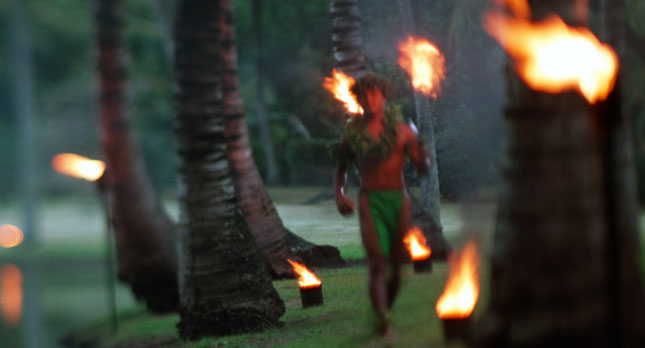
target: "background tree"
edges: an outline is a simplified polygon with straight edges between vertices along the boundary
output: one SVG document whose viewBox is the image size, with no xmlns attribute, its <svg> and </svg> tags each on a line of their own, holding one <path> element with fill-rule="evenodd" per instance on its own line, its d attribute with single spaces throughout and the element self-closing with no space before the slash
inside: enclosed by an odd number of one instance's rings
<svg viewBox="0 0 645 348">
<path fill-rule="evenodd" d="M 222 29 L 221 65 L 220 72 L 222 80 L 223 106 L 222 111 L 226 120 L 226 132 L 228 157 L 234 176 L 237 200 L 256 243 L 274 275 L 280 277 L 293 276 L 293 270 L 286 260 L 293 251 L 309 265 L 344 264 L 337 248 L 328 246 L 316 246 L 289 232 L 284 226 L 270 198 L 255 164 L 250 144 L 239 86 L 235 32 L 233 20 L 233 8 L 231 0 L 222 0 L 223 10 L 229 21 L 221 23 Z"/>
<path fill-rule="evenodd" d="M 346 73 L 355 78 L 362 76 L 365 72 L 365 58 L 363 53 L 362 42 L 360 13 L 358 0 L 331 0 L 332 41 L 333 53 L 336 63 L 336 67 Z"/>
<path fill-rule="evenodd" d="M 127 65 L 128 57 L 124 47 L 123 22 L 123 10 L 121 1 L 99 0 L 96 5 L 97 65 L 99 101 L 99 125 L 101 142 L 107 164 L 106 183 L 110 198 L 109 204 L 112 211 L 117 253 L 117 270 L 120 279 L 130 285 L 135 297 L 146 302 L 148 308 L 154 311 L 176 310 L 178 301 L 177 288 L 177 274 L 174 226 L 163 210 L 148 178 L 142 156 L 132 129 L 128 103 L 127 82 Z"/>
<path fill-rule="evenodd" d="M 252 0 L 252 7 L 253 36 L 255 48 L 254 55 L 255 65 L 254 63 L 256 80 L 255 83 L 255 110 L 262 147 L 264 151 L 266 167 L 266 182 L 269 184 L 274 184 L 278 182 L 278 170 L 271 133 L 268 114 L 266 109 L 265 86 L 265 80 L 264 73 L 265 67 L 263 55 L 263 30 L 262 26 L 263 0 Z"/>
<path fill-rule="evenodd" d="M 177 95 L 177 133 L 179 160 L 179 176 L 180 222 L 179 244 L 180 310 L 181 320 L 178 326 L 181 337 L 192 339 L 207 335 L 224 334 L 254 330 L 275 325 L 284 311 L 284 305 L 274 288 L 245 221 L 238 208 L 233 173 L 228 156 L 227 118 L 231 117 L 231 108 L 241 108 L 241 100 L 227 97 L 231 82 L 226 79 L 237 79 L 236 70 L 230 66 L 230 59 L 235 59 L 232 12 L 229 1 L 181 0 L 178 6 L 175 30 Z M 226 53 L 233 52 L 232 58 Z"/>
<path fill-rule="evenodd" d="M 21 177 L 20 183 L 23 202 L 23 209 L 22 228 L 25 234 L 25 242 L 32 243 L 37 240 L 37 189 L 36 185 L 37 177 L 36 163 L 37 161 L 34 134 L 34 122 L 35 114 L 33 78 L 32 68 L 33 64 L 27 18 L 24 12 L 23 5 L 17 0 L 13 0 L 10 5 L 11 9 L 10 23 L 11 29 L 11 61 L 13 77 L 13 113 L 16 117 L 20 135 L 19 140 L 20 167 Z"/>
<path fill-rule="evenodd" d="M 504 171 L 505 184 L 500 193 L 498 221 L 492 258 L 491 297 L 487 314 L 482 320 L 478 346 L 504 347 L 513 346 L 638 346 L 643 345 L 643 291 L 637 268 L 638 243 L 637 212 L 628 133 L 628 126 L 620 110 L 621 96 L 619 82 L 606 102 L 592 108 L 579 94 L 572 92 L 549 94 L 533 91 L 508 66 L 507 71 L 508 104 L 505 115 L 509 131 L 506 153 L 509 161 Z M 582 24 L 574 15 L 572 1 L 552 1 L 531 2 L 534 21 L 555 12 L 571 23 Z"/>
</svg>

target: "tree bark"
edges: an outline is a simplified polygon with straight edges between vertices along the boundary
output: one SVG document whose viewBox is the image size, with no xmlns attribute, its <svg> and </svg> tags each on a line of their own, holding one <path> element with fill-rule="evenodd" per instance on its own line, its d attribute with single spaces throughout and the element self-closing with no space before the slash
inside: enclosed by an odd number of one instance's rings
<svg viewBox="0 0 645 348">
<path fill-rule="evenodd" d="M 237 91 L 231 90 L 232 80 L 237 80 L 237 72 L 229 60 L 235 58 L 235 45 L 230 1 L 181 0 L 177 14 L 176 31 L 177 129 L 179 161 L 180 231 L 179 237 L 180 313 L 179 333 L 183 338 L 194 339 L 208 335 L 217 335 L 258 330 L 277 324 L 279 318 L 284 312 L 284 304 L 273 287 L 260 255 L 238 206 L 234 182 L 228 156 L 227 118 L 231 117 L 231 112 L 241 116 L 241 100 L 226 95 Z"/>
<path fill-rule="evenodd" d="M 175 244 L 175 227 L 163 210 L 148 178 L 140 150 L 132 130 L 126 87 L 127 54 L 124 49 L 123 26 L 123 11 L 121 1 L 115 0 L 98 0 L 96 6 L 96 13 L 98 60 L 97 66 L 99 101 L 99 126 L 101 141 L 107 164 L 106 177 L 107 189 L 110 193 L 117 253 L 117 270 L 120 279 L 130 285 L 136 298 L 145 301 L 151 311 L 167 311 L 176 310 L 178 304 L 176 255 Z"/>
<path fill-rule="evenodd" d="M 601 14 L 603 26 L 603 39 L 613 47 L 622 62 L 615 88 L 607 102 L 601 105 L 597 111 L 604 122 L 606 183 L 607 214 L 610 224 L 607 235 L 608 261 L 606 265 L 610 300 L 608 303 L 610 320 L 610 340 L 617 346 L 626 346 L 633 347 L 645 345 L 645 290 L 643 286 L 639 265 L 641 252 L 639 223 L 640 209 L 637 195 L 631 123 L 622 94 L 623 88 L 622 77 L 627 68 L 626 45 L 628 25 L 625 20 L 623 0 L 609 5 L 603 1 Z"/>
<path fill-rule="evenodd" d="M 22 218 L 23 224 L 24 240 L 26 244 L 33 243 L 37 240 L 37 220 L 36 157 L 36 150 L 34 144 L 34 124 L 33 120 L 35 116 L 33 97 L 33 85 L 32 60 L 29 33 L 27 26 L 27 19 L 20 1 L 12 0 L 11 5 L 10 23 L 12 28 L 11 41 L 11 61 L 13 77 L 13 97 L 14 111 L 19 131 L 19 146 L 21 194 L 23 198 Z"/>
<path fill-rule="evenodd" d="M 432 250 L 432 259 L 437 260 L 445 260 L 449 251 L 449 247 L 442 234 L 443 228 L 440 219 L 440 194 L 436 150 L 432 120 L 430 98 L 414 90 L 414 96 L 416 111 L 416 122 L 419 126 L 419 138 L 425 142 L 428 149 L 428 154 L 430 158 L 430 171 L 426 174 L 417 176 L 420 187 L 420 195 L 418 199 L 414 199 L 413 210 L 413 224 L 421 228 Z M 401 23 L 404 33 L 415 35 L 417 30 L 412 8 L 411 0 L 398 0 Z"/>
<path fill-rule="evenodd" d="M 590 107 L 579 94 L 572 92 L 549 94 L 533 91 L 507 66 L 509 100 L 505 114 L 509 132 L 504 185 L 500 193 L 497 228 L 493 253 L 489 308 L 480 323 L 475 346 L 504 347 L 585 346 L 643 346 L 643 334 L 642 304 L 643 292 L 633 253 L 638 249 L 634 188 L 629 146 L 623 143 L 628 137 L 623 124 L 624 117 L 613 105 L 620 100 L 620 87 L 614 90 L 607 101 L 596 107 Z M 538 19 L 555 12 L 571 24 L 575 15 L 570 1 L 532 2 L 533 17 Z"/>
<path fill-rule="evenodd" d="M 270 198 L 255 164 L 249 140 L 242 99 L 240 94 L 232 3 L 230 0 L 221 0 L 222 8 L 221 36 L 222 44 L 219 52 L 221 63 L 219 72 L 222 86 L 222 112 L 226 122 L 226 129 L 223 135 L 226 137 L 228 158 L 234 177 L 238 203 L 256 243 L 274 276 L 281 277 L 293 277 L 293 270 L 286 260 L 291 254 L 289 247 L 287 232 Z"/>
<path fill-rule="evenodd" d="M 362 49 L 362 42 L 360 14 L 358 0 L 331 0 L 332 40 L 333 52 L 336 62 L 336 67 L 346 73 L 355 78 L 362 76 L 365 72 L 365 58 Z"/>
<path fill-rule="evenodd" d="M 267 116 L 264 86 L 264 66 L 262 52 L 263 41 L 262 30 L 262 18 L 263 0 L 253 0 L 252 5 L 253 37 L 255 45 L 254 56 L 256 84 L 255 85 L 255 95 L 256 93 L 255 106 L 256 116 L 258 120 L 261 141 L 263 149 L 265 153 L 267 175 L 267 183 L 274 184 L 278 182 L 278 169 L 273 144 L 270 133 L 269 117 Z"/>
</svg>

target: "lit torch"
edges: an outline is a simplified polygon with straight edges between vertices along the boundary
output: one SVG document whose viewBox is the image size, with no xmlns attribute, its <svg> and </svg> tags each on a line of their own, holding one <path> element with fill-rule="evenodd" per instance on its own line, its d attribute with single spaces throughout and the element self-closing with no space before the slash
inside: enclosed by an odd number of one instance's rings
<svg viewBox="0 0 645 348">
<path fill-rule="evenodd" d="M 363 115 L 364 111 L 357 101 L 355 97 L 350 91 L 351 87 L 355 84 L 355 80 L 351 76 L 347 75 L 340 71 L 333 69 L 332 73 L 332 77 L 325 77 L 323 85 L 324 88 L 333 94 L 336 99 L 343 103 L 346 110 L 353 115 Z"/>
<path fill-rule="evenodd" d="M 287 260 L 292 266 L 294 271 L 298 276 L 298 284 L 300 289 L 301 301 L 303 308 L 306 308 L 312 306 L 323 305 L 322 287 L 322 283 L 320 279 L 304 265 L 289 259 Z"/>
<path fill-rule="evenodd" d="M 440 90 L 440 83 L 445 77 L 445 58 L 434 44 L 423 38 L 417 38 L 410 35 L 407 40 L 399 44 L 400 56 L 398 62 L 401 67 L 408 72 L 413 88 L 423 94 L 431 97 L 436 98 Z"/>
<path fill-rule="evenodd" d="M 5 322 L 10 326 L 16 325 L 20 320 L 22 312 L 23 296 L 23 275 L 19 268 L 12 264 L 4 265 L 0 271 L 0 308 Z"/>
<path fill-rule="evenodd" d="M 403 242 L 412 259 L 415 273 L 428 272 L 432 270 L 432 264 L 430 260 L 431 250 L 429 246 L 427 246 L 425 237 L 420 228 L 415 226 L 409 230 L 403 240 Z"/>
<path fill-rule="evenodd" d="M 484 17 L 484 26 L 488 33 L 498 41 L 515 61 L 515 68 L 522 79 L 534 90 L 551 93 L 557 93 L 571 89 L 578 90 L 591 105 L 606 98 L 614 86 L 619 63 L 616 53 L 607 45 L 600 42 L 586 27 L 569 27 L 558 15 L 553 15 L 540 22 L 530 22 L 530 8 L 526 0 L 505 0 L 505 4 L 511 15 L 490 10 Z"/>
<path fill-rule="evenodd" d="M 105 163 L 99 160 L 93 160 L 79 155 L 68 153 L 55 155 L 52 161 L 52 167 L 57 171 L 65 175 L 81 178 L 90 181 L 95 181 L 101 178 L 105 170 Z"/>
<path fill-rule="evenodd" d="M 83 179 L 91 182 L 95 182 L 102 199 L 106 213 L 106 243 L 107 247 L 106 254 L 107 283 L 108 291 L 108 305 L 110 309 L 111 322 L 113 331 L 116 332 L 118 328 L 116 309 L 115 275 L 114 254 L 114 242 L 112 232 L 112 215 L 110 199 L 110 192 L 106 187 L 105 176 L 106 166 L 103 161 L 90 159 L 86 157 L 69 153 L 62 153 L 53 157 L 52 162 L 52 167 L 61 174 Z"/>
<path fill-rule="evenodd" d="M 24 238 L 24 235 L 21 229 L 15 226 L 6 224 L 0 226 L 0 247 L 9 248 L 15 247 L 21 244 Z"/>
<path fill-rule="evenodd" d="M 460 337 L 464 337 L 468 334 L 469 320 L 477 302 L 479 293 L 479 282 L 478 278 L 479 258 L 476 246 L 473 241 L 469 241 L 460 252 L 450 257 L 450 273 L 444 291 L 436 303 L 436 309 L 438 317 L 442 319 L 446 339 L 451 340 Z"/>
</svg>

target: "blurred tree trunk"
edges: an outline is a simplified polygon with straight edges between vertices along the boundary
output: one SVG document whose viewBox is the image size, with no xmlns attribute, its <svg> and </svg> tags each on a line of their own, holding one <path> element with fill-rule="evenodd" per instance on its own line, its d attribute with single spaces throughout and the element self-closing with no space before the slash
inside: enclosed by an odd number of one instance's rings
<svg viewBox="0 0 645 348">
<path fill-rule="evenodd" d="M 337 70 L 340 70 L 356 79 L 362 76 L 366 73 L 365 60 L 362 41 L 360 11 L 358 0 L 331 0 L 330 7 L 332 39 L 333 55 L 336 62 L 335 66 Z M 319 193 L 307 200 L 307 204 L 314 204 L 320 201 L 334 198 L 335 192 L 332 187 L 327 190 Z M 348 117 L 347 112 L 344 117 Z"/>
<path fill-rule="evenodd" d="M 149 309 L 155 311 L 170 311 L 176 309 L 178 303 L 175 234 L 175 227 L 164 211 L 148 178 L 141 152 L 132 129 L 128 103 L 126 74 L 128 57 L 124 46 L 123 23 L 123 8 L 120 0 L 98 0 L 96 6 L 96 15 L 98 59 L 97 69 L 99 86 L 99 125 L 102 145 L 107 164 L 106 177 L 112 211 L 117 253 L 117 267 L 119 278 L 130 285 L 136 298 L 145 301 Z"/>
<path fill-rule="evenodd" d="M 231 116 L 231 109 L 241 108 L 240 98 L 233 104 L 226 94 L 231 93 L 229 79 L 237 79 L 237 71 L 225 61 L 232 58 L 226 55 L 235 52 L 232 14 L 229 1 L 181 0 L 178 7 L 175 34 L 176 53 L 175 57 L 177 86 L 177 129 L 179 164 L 179 194 L 181 211 L 179 241 L 180 310 L 181 320 L 178 326 L 182 338 L 195 339 L 204 336 L 257 330 L 276 325 L 284 310 L 284 304 L 273 287 L 260 255 L 238 206 L 232 172 L 227 154 L 226 118 Z"/>
<path fill-rule="evenodd" d="M 172 38 L 172 27 L 170 23 L 174 11 L 175 1 L 173 0 L 151 0 L 154 13 L 164 46 L 165 55 L 171 71 L 174 64 L 174 42 Z"/>
<path fill-rule="evenodd" d="M 629 37 L 626 32 L 629 27 L 625 19 L 625 1 L 612 2 L 610 5 L 603 1 L 602 13 L 603 31 L 601 38 L 615 49 L 622 63 L 615 89 L 606 103 L 600 107 L 599 113 L 603 119 L 605 127 L 605 153 L 607 214 L 610 225 L 607 242 L 609 260 L 607 264 L 610 302 L 610 338 L 616 346 L 640 347 L 645 346 L 645 294 L 639 265 L 642 251 L 639 222 L 640 210 L 637 194 L 637 184 L 635 173 L 631 120 L 626 111 L 626 101 L 622 93 L 625 87 L 623 78 L 629 68 L 626 57 L 626 41 Z"/>
<path fill-rule="evenodd" d="M 293 234 L 285 228 L 265 187 L 253 159 L 239 86 L 237 58 L 233 20 L 233 9 L 231 0 L 221 0 L 226 21 L 221 22 L 223 43 L 219 53 L 222 61 L 220 71 L 223 97 L 223 113 L 226 120 L 226 129 L 225 134 L 227 141 L 229 162 L 233 173 L 236 187 L 237 201 L 256 243 L 274 276 L 279 277 L 293 277 L 293 270 L 285 260 L 293 254 L 309 265 L 328 266 L 344 264 L 336 247 L 328 246 L 316 246 Z"/>
<path fill-rule="evenodd" d="M 34 144 L 34 124 L 33 120 L 35 116 L 34 110 L 32 60 L 28 24 L 22 5 L 19 0 L 12 0 L 11 5 L 10 25 L 11 29 L 11 62 L 13 77 L 13 98 L 14 114 L 18 124 L 19 142 L 20 184 L 21 188 L 20 193 L 23 199 L 22 218 L 22 229 L 24 233 L 25 243 L 34 243 L 37 239 L 37 209 L 36 204 L 37 200 L 36 175 L 36 150 Z"/>
<path fill-rule="evenodd" d="M 358 0 L 331 0 L 332 40 L 333 52 L 336 62 L 336 68 L 355 78 L 362 76 L 365 72 L 365 58 L 362 49 L 362 42 L 360 12 L 358 4 Z"/>
<path fill-rule="evenodd" d="M 440 219 L 440 196 L 436 150 L 432 121 L 430 97 L 424 95 L 415 90 L 414 95 L 416 110 L 416 122 L 419 127 L 419 138 L 425 141 L 431 161 L 430 169 L 427 175 L 418 174 L 420 189 L 419 199 L 413 199 L 413 219 L 412 224 L 419 226 L 423 231 L 432 250 L 432 259 L 437 260 L 445 260 L 449 251 L 449 247 L 442 234 L 443 228 Z M 417 35 L 416 22 L 412 7 L 411 0 L 397 0 L 403 31 L 409 35 Z"/>
<path fill-rule="evenodd" d="M 293 272 L 291 266 L 285 261 L 291 254 L 287 232 L 270 198 L 255 164 L 250 144 L 242 100 L 239 89 L 239 81 L 233 17 L 233 6 L 231 0 L 220 0 L 222 15 L 220 39 L 225 43 L 220 48 L 218 52 L 221 63 L 219 72 L 222 84 L 223 114 L 226 124 L 225 136 L 227 141 L 227 149 L 229 162 L 234 176 L 238 204 L 242 210 L 246 221 L 258 247 L 274 275 L 280 277 L 292 276 Z"/>
<path fill-rule="evenodd" d="M 255 88 L 255 110 L 258 121 L 260 134 L 260 138 L 265 155 L 267 175 L 267 184 L 274 184 L 278 182 L 278 169 L 275 156 L 273 144 L 270 133 L 270 126 L 266 108 L 264 85 L 264 72 L 263 53 L 262 18 L 263 0 L 252 0 L 253 37 L 255 45 L 254 57 L 255 65 L 255 75 L 256 79 Z"/>
<path fill-rule="evenodd" d="M 481 322 L 474 346 L 502 347 L 589 346 L 643 346 L 643 291 L 635 258 L 638 248 L 637 209 L 630 148 L 624 144 L 629 138 L 628 126 L 620 109 L 620 81 L 606 102 L 592 108 L 577 92 L 547 94 L 530 90 L 508 64 L 507 69 L 508 103 L 505 113 L 509 131 L 507 146 L 508 163 L 504 171 L 505 182 L 500 194 L 498 221 L 493 253 L 489 309 Z M 536 21 L 555 11 L 568 22 L 577 24 L 571 2 L 562 0 L 532 1 L 532 8 Z"/>
</svg>

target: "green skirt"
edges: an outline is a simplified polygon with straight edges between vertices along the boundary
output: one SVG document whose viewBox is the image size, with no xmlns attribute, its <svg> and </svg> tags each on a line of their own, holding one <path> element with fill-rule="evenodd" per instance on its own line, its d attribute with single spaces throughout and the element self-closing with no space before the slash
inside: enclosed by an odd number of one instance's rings
<svg viewBox="0 0 645 348">
<path fill-rule="evenodd" d="M 369 207 L 374 225 L 382 252 L 387 257 L 389 257 L 391 248 L 399 226 L 399 222 L 403 198 L 403 193 L 400 191 L 365 191 L 368 198 Z"/>
</svg>

